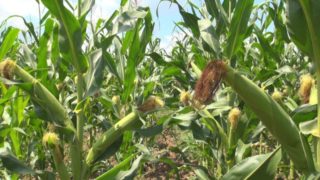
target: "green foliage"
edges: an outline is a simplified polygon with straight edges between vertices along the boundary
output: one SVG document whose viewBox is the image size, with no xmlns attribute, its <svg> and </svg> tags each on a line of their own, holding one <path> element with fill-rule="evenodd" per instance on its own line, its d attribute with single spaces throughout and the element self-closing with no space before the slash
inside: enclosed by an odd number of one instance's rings
<svg viewBox="0 0 320 180">
<path fill-rule="evenodd" d="M 277 169 L 277 167 L 281 159 L 281 152 L 280 148 L 278 148 L 273 152 L 268 154 L 262 155 L 253 156 L 244 160 L 240 162 L 235 166 L 226 174 L 221 178 L 223 179 L 231 179 L 229 180 L 237 179 L 269 179 L 273 179 Z"/>
<path fill-rule="evenodd" d="M 13 45 L 15 41 L 18 36 L 19 32 L 19 29 L 14 28 L 10 28 L 7 33 L 2 42 L 0 48 L 0 59 L 3 59 L 4 58 L 6 54 L 12 46 Z"/>
<path fill-rule="evenodd" d="M 92 22 L 89 18 L 95 0 L 79 0 L 76 5 L 64 0 L 40 1 L 48 11 L 42 15 L 38 26 L 17 15 L 8 18 L 0 26 L 0 59 L 13 59 L 11 66 L 7 66 L 7 61 L 0 62 L 0 113 L 1 119 L 0 130 L 1 158 L 0 179 L 38 178 L 43 179 L 92 179 L 171 178 L 182 179 L 270 179 L 279 177 L 291 179 L 318 177 L 319 151 L 319 132 L 318 107 L 301 100 L 299 76 L 309 73 L 319 81 L 319 33 L 318 20 L 320 4 L 315 0 L 302 1 L 294 0 L 281 1 L 273 0 L 255 4 L 254 0 L 205 0 L 201 7 L 189 0 L 184 4 L 176 0 L 169 0 L 172 6 L 177 6 L 182 20 L 176 24 L 180 38 L 171 45 L 173 49 L 161 49 L 161 40 L 153 36 L 154 24 L 151 10 L 147 7 L 140 7 L 127 0 L 119 1 L 119 8 L 108 17 Z M 201 106 L 193 99 L 195 85 L 207 63 L 219 59 L 227 64 L 227 71 L 214 80 L 221 80 L 219 88 L 208 104 Z M 46 132 L 57 133 L 57 145 L 50 147 L 44 146 L 42 138 Z M 27 31 L 5 26 L 6 22 L 12 18 L 21 18 L 27 27 Z M 233 121 L 229 111 L 237 106 L 241 113 Z M 316 82 L 312 82 L 313 96 L 316 92 Z M 272 99 L 274 93 L 278 93 L 277 99 Z M 161 0 L 159 6 L 169 1 Z"/>
<path fill-rule="evenodd" d="M 88 64 L 87 60 L 83 54 L 81 49 L 83 40 L 82 38 L 81 27 L 79 22 L 76 18 L 63 4 L 63 0 L 56 0 L 52 1 L 41 1 L 48 9 L 52 15 L 56 17 L 60 24 L 59 29 L 61 36 L 59 36 L 60 50 L 66 60 L 66 61 L 71 60 L 72 64 L 76 69 L 77 71 L 82 73 L 86 72 L 87 68 L 88 68 Z"/>
</svg>

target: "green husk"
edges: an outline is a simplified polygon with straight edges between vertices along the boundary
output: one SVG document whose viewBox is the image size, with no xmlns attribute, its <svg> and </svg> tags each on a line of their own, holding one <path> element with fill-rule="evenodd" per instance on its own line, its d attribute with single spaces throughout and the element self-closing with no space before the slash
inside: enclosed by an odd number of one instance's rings
<svg viewBox="0 0 320 180">
<path fill-rule="evenodd" d="M 77 174 L 74 178 L 79 179 L 77 175 L 80 173 L 81 169 L 81 152 L 79 146 L 79 142 L 75 135 L 76 135 L 76 130 L 71 120 L 68 116 L 66 110 L 49 90 L 36 79 L 32 76 L 26 71 L 19 66 L 12 60 L 5 60 L 0 63 L 0 73 L 3 77 L 5 75 L 6 78 L 15 76 L 23 81 L 23 83 L 31 85 L 31 88 L 24 88 L 25 91 L 30 94 L 31 98 L 33 102 L 40 106 L 46 113 L 48 118 L 60 127 L 67 129 L 67 131 L 61 131 L 66 133 L 67 139 L 71 140 L 70 152 L 72 161 L 71 165 L 74 175 Z"/>
<path fill-rule="evenodd" d="M 71 131 L 75 131 L 75 127 L 74 129 L 72 122 L 68 117 L 65 109 L 50 91 L 40 82 L 19 66 L 12 60 L 5 60 L 0 63 L 0 74 L 6 78 L 10 77 L 15 76 L 24 82 L 22 83 L 31 84 L 31 88 L 25 88 L 24 90 L 30 94 L 32 100 L 40 106 L 48 115 L 53 122 L 61 126 L 64 126 Z"/>
<path fill-rule="evenodd" d="M 86 158 L 86 164 L 90 167 L 100 155 L 102 155 L 105 150 L 111 145 L 119 138 L 120 138 L 124 131 L 127 130 L 136 123 L 138 123 L 138 113 L 139 112 L 135 111 L 129 114 L 122 119 L 104 133 L 93 145 L 90 149 Z"/>
<path fill-rule="evenodd" d="M 291 159 L 294 163 L 296 168 L 305 172 L 314 172 L 314 165 L 311 152 L 308 146 L 304 137 L 300 134 L 298 129 L 288 114 L 282 109 L 280 105 L 276 102 L 266 93 L 250 80 L 243 76 L 227 65 L 226 66 L 226 73 L 223 79 L 236 91 L 246 104 L 248 106 L 253 110 L 258 117 L 264 124 L 275 138 L 279 141 L 283 148 L 288 154 Z"/>
</svg>

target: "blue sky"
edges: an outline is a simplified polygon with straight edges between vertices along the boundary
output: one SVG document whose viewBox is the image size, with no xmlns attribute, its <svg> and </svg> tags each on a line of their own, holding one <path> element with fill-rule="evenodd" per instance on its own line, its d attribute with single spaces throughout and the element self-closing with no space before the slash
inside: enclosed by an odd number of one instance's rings
<svg viewBox="0 0 320 180">
<path fill-rule="evenodd" d="M 155 23 L 154 36 L 161 38 L 163 48 L 169 45 L 175 35 L 174 29 L 175 25 L 174 22 L 182 20 L 176 5 L 172 5 L 168 2 L 162 2 L 159 7 L 158 12 L 160 17 L 156 17 L 156 11 L 159 1 L 160 0 L 133 0 L 142 6 L 149 6 L 154 16 L 153 16 Z M 37 22 L 39 15 L 38 9 L 38 5 L 35 0 L 0 0 L 0 21 L 2 21 L 7 17 L 11 15 L 20 15 L 24 17 L 28 20 Z M 105 18 L 109 16 L 115 10 L 119 8 L 120 0 L 96 0 L 96 6 L 94 7 L 92 17 L 95 18 Z M 23 22 L 16 18 L 9 21 L 9 24 L 15 26 L 22 28 L 25 28 Z M 190 0 L 194 3 L 200 5 L 204 0 Z M 187 0 L 179 0 L 181 5 L 185 6 Z M 255 0 L 255 3 L 260 3 L 266 0 Z M 46 12 L 44 7 L 40 7 L 42 13 Z M 78 0 L 71 0 L 71 2 L 75 2 Z"/>
</svg>

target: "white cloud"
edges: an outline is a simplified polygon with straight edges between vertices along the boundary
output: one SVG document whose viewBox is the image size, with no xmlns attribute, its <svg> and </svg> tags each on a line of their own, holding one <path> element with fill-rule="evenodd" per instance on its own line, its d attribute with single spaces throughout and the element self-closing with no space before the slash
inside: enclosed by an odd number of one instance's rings
<svg viewBox="0 0 320 180">
<path fill-rule="evenodd" d="M 114 11 L 118 9 L 120 5 L 120 1 L 114 0 L 96 0 L 95 3 L 95 4 L 91 12 L 92 14 L 92 20 L 95 21 L 99 18 L 101 18 L 105 19 L 109 17 Z"/>
<path fill-rule="evenodd" d="M 34 0 L 0 0 L 0 23 L 8 17 L 14 15 L 19 15 L 24 17 L 27 21 L 31 21 L 33 19 L 37 19 L 38 17 L 38 3 Z M 25 26 L 23 22 L 20 18 L 14 18 L 10 20 L 9 19 L 9 24 L 16 27 L 20 28 L 25 29 Z"/>
<path fill-rule="evenodd" d="M 39 22 L 39 16 L 38 3 L 34 0 L 0 0 L 0 22 L 1 22 L 10 16 L 15 15 L 23 16 L 27 21 L 31 21 L 35 23 Z M 100 18 L 106 18 L 110 16 L 119 6 L 121 1 L 117 0 L 95 0 L 95 5 L 92 10 L 92 17 L 89 13 L 90 18 L 94 21 L 98 20 Z M 23 22 L 20 18 L 13 18 L 8 21 L 8 25 L 17 27 L 22 29 L 26 29 L 26 28 Z M 41 9 L 42 16 L 46 10 L 45 9 L 43 5 L 41 5 L 40 9 Z M 71 1 L 75 6 L 76 4 L 77 0 L 71 0 Z"/>
<path fill-rule="evenodd" d="M 0 15 L 6 15 L 4 16 L 13 15 L 19 15 L 28 17 L 29 16 L 38 16 L 38 5 L 36 1 L 34 0 L 11 0 L 7 1 L 3 0 L 1 1 L 0 2 Z M 2 16 L 1 18 L 3 18 Z"/>
</svg>

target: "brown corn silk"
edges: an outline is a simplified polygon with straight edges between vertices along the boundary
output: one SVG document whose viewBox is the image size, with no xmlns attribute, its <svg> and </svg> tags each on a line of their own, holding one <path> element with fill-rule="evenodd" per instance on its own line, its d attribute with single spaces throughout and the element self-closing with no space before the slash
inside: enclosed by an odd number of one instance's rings
<svg viewBox="0 0 320 180">
<path fill-rule="evenodd" d="M 208 63 L 204 70 L 203 70 L 202 74 L 200 78 L 197 82 L 195 88 L 195 94 L 194 99 L 203 104 L 208 103 L 212 98 L 212 97 L 218 89 L 222 78 L 226 71 L 225 63 L 221 60 L 216 60 Z"/>
<path fill-rule="evenodd" d="M 11 80 L 13 75 L 13 69 L 15 65 L 15 62 L 14 62 L 10 60 L 5 60 L 1 62 L 0 65 L 0 74 L 7 79 Z"/>
</svg>

